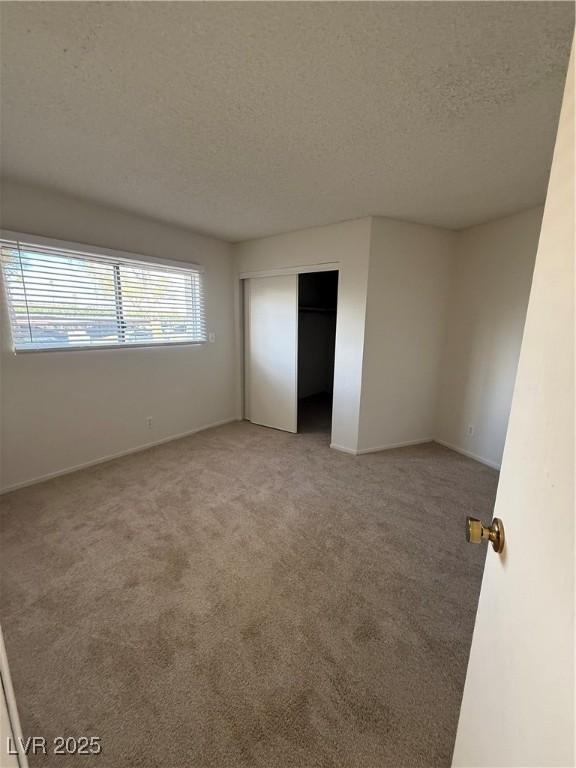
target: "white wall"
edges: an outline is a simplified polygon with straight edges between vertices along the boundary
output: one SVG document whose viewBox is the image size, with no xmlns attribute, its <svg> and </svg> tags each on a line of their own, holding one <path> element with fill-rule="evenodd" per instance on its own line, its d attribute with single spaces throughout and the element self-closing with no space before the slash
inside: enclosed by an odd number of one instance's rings
<svg viewBox="0 0 576 768">
<path fill-rule="evenodd" d="M 358 440 L 367 285 L 371 221 L 367 218 L 240 243 L 234 246 L 237 273 L 246 273 L 329 263 L 338 263 L 340 268 L 336 338 L 332 432 L 332 443 L 346 450 L 357 451 Z"/>
<path fill-rule="evenodd" d="M 438 440 L 495 466 L 500 467 L 505 438 L 542 216 L 542 208 L 537 208 L 456 233 L 456 256 L 450 293 L 447 329 L 443 360 L 438 415 L 435 433 Z M 471 425 L 474 434 L 468 433 Z"/>
<path fill-rule="evenodd" d="M 374 217 L 232 245 L 178 228 L 12 181 L 3 185 L 2 225 L 8 229 L 168 258 L 187 259 L 206 265 L 208 327 L 216 333 L 216 343 L 198 347 L 60 352 L 13 356 L 4 332 L 0 357 L 3 489 L 238 416 L 237 384 L 238 348 L 234 356 L 233 303 L 235 274 L 331 263 L 340 266 L 332 444 L 352 452 L 435 438 L 498 466 L 503 445 L 541 214 L 540 208 L 458 233 Z M 444 326 L 446 330 L 441 383 L 438 387 L 439 350 Z M 153 416 L 153 430 L 146 429 L 146 416 Z M 474 424 L 474 436 L 467 435 L 468 424 Z"/>
<path fill-rule="evenodd" d="M 454 766 L 575 766 L 574 596 L 575 519 L 574 514 L 574 234 L 574 50 L 566 85 L 533 280 L 494 514 L 504 520 L 507 544 L 503 557 L 488 551 L 465 686 L 453 761 Z"/>
<path fill-rule="evenodd" d="M 414 442 L 430 440 L 434 437 L 440 361 L 445 329 L 445 311 L 454 259 L 454 233 L 447 230 L 376 217 L 372 220 L 360 427 L 359 451 L 369 451 Z"/>
<path fill-rule="evenodd" d="M 2 374 L 2 442 L 3 488 L 10 487 L 234 417 L 235 401 L 233 302 L 233 277 L 230 245 L 189 231 L 22 184 L 5 183 L 1 201 L 2 226 L 7 229 L 169 259 L 187 260 L 205 265 L 207 320 L 209 330 L 216 333 L 216 343 L 199 346 L 32 353 L 15 355 L 9 350 L 7 334 L 3 333 L 1 356 Z M 147 429 L 145 417 L 153 417 L 153 429 Z"/>
<path fill-rule="evenodd" d="M 542 209 L 538 208 L 457 233 L 438 228 L 374 217 L 234 245 L 237 272 L 263 271 L 338 261 L 341 269 L 337 326 L 333 429 L 332 444 L 353 452 L 367 452 L 397 445 L 436 439 L 498 468 L 501 460 L 540 225 Z"/>
</svg>

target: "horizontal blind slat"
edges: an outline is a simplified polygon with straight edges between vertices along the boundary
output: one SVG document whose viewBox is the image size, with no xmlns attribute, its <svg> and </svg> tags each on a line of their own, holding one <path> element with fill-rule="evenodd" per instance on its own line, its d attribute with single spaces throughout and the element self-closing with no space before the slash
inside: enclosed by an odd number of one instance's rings
<svg viewBox="0 0 576 768">
<path fill-rule="evenodd" d="M 102 255 L 87 254 L 77 251 L 3 241 L 0 245 L 13 339 L 16 349 L 65 348 L 94 346 L 202 342 L 206 340 L 206 328 L 202 273 L 197 267 L 181 268 Z"/>
<path fill-rule="evenodd" d="M 22 257 L 21 263 L 29 273 L 41 276 L 66 276 L 70 279 L 93 279 L 113 281 L 112 265 L 108 266 L 106 270 L 97 271 L 91 268 L 71 265 L 64 267 L 56 267 L 54 263 L 50 264 L 31 262 Z M 169 286 L 176 285 L 184 279 L 192 279 L 201 274 L 193 272 L 185 273 L 181 272 L 175 273 L 153 271 L 142 277 L 125 275 L 124 279 L 128 281 L 132 280 L 140 282 L 161 280 L 163 284 Z"/>
</svg>

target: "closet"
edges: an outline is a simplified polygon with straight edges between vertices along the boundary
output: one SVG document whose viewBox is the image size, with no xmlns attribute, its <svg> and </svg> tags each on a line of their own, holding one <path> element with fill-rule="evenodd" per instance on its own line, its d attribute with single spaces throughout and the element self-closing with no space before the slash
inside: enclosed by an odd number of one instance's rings
<svg viewBox="0 0 576 768">
<path fill-rule="evenodd" d="M 298 431 L 330 431 L 331 424 L 335 347 L 338 280 L 338 271 L 307 273 L 299 274 L 298 309 Z"/>
<path fill-rule="evenodd" d="M 328 442 L 331 422 L 336 330 L 338 285 L 338 271 L 320 271 L 265 277 L 244 279 L 244 370 L 245 418 L 257 424 L 292 432 L 326 432 Z"/>
</svg>

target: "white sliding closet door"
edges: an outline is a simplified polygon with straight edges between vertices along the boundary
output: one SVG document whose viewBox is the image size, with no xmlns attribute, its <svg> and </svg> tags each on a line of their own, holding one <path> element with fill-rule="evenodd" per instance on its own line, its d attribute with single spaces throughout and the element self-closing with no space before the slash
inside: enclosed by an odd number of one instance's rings
<svg viewBox="0 0 576 768">
<path fill-rule="evenodd" d="M 297 350 L 298 328 L 298 274 L 271 277 L 253 278 L 246 281 L 246 313 L 245 383 L 247 391 L 248 419 L 254 423 L 291 432 L 297 432 Z"/>
</svg>

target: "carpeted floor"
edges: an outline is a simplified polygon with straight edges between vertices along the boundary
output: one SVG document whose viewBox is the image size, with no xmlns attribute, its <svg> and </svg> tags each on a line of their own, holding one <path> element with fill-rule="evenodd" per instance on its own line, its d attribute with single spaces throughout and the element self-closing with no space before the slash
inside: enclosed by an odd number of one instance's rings
<svg viewBox="0 0 576 768">
<path fill-rule="evenodd" d="M 298 400 L 298 433 L 307 433 L 312 432 L 325 433 L 325 438 L 326 442 L 330 443 L 330 437 L 332 414 L 332 395 L 327 393 L 322 393 L 310 396 Z"/>
<path fill-rule="evenodd" d="M 498 473 L 433 443 L 354 458 L 329 449 L 326 435 L 315 431 L 294 435 L 236 422 L 2 497 L 2 626 L 25 735 L 101 736 L 104 751 L 97 757 L 75 758 L 74 763 L 114 768 L 244 768 L 370 768 L 450 765 L 486 548 L 465 545 L 464 515 L 490 518 Z M 31 758 L 31 765 L 68 765 L 67 757 Z"/>
</svg>

